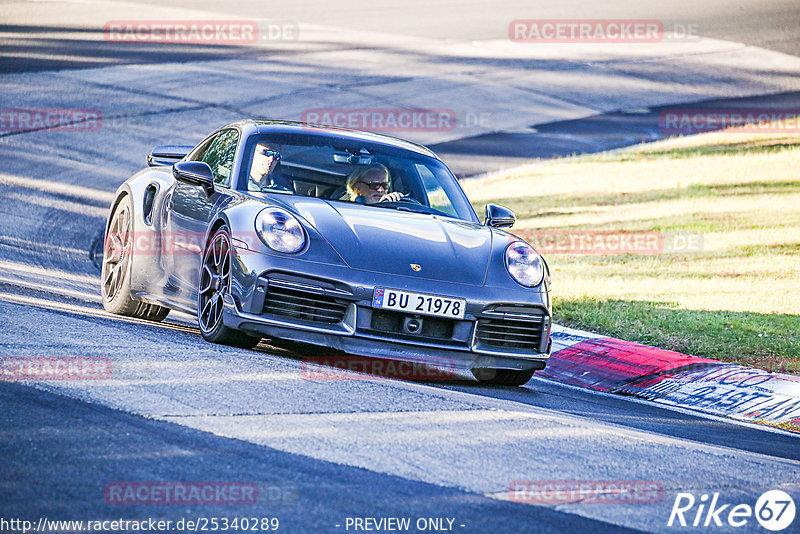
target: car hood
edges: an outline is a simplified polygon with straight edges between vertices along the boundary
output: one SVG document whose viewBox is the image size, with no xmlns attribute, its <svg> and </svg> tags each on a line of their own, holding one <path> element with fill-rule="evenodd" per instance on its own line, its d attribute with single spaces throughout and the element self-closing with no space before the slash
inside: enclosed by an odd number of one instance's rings
<svg viewBox="0 0 800 534">
<path fill-rule="evenodd" d="M 307 197 L 282 197 L 282 201 L 313 225 L 351 268 L 382 273 L 480 286 L 484 284 L 491 250 L 492 233 L 489 228 L 473 223 L 443 217 L 397 210 L 370 207 L 342 202 L 333 202 Z M 411 264 L 420 266 L 416 272 Z"/>
</svg>

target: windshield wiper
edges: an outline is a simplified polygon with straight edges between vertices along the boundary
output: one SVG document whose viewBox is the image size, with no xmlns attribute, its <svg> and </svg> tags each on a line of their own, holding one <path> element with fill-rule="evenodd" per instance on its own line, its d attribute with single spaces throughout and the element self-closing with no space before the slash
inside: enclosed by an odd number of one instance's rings
<svg viewBox="0 0 800 534">
<path fill-rule="evenodd" d="M 425 212 L 416 211 L 411 209 L 406 205 L 398 205 L 394 203 L 386 202 L 376 203 L 372 205 L 377 207 L 395 209 L 401 211 L 412 212 L 427 213 Z"/>
<path fill-rule="evenodd" d="M 372 205 L 384 208 L 392 208 L 401 211 L 413 213 L 417 213 L 431 215 L 447 215 L 431 207 L 418 204 L 412 204 L 404 202 L 400 203 L 394 202 L 380 202 Z"/>
</svg>

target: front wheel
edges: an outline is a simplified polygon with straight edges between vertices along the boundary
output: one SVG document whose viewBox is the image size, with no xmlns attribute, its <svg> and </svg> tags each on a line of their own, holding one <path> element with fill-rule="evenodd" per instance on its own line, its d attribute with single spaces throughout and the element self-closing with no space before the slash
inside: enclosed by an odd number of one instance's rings
<svg viewBox="0 0 800 534">
<path fill-rule="evenodd" d="M 202 336 L 209 342 L 234 346 L 242 348 L 253 348 L 259 343 L 260 338 L 251 336 L 243 332 L 226 327 L 223 323 L 223 296 L 230 292 L 231 282 L 231 249 L 230 232 L 226 226 L 221 226 L 211 237 L 204 253 L 199 279 L 198 300 L 198 321 Z"/>
<path fill-rule="evenodd" d="M 525 371 L 506 369 L 480 368 L 471 370 L 473 374 L 478 381 L 486 384 L 508 386 L 521 386 L 528 382 L 532 377 L 535 371 L 531 370 Z"/>
</svg>

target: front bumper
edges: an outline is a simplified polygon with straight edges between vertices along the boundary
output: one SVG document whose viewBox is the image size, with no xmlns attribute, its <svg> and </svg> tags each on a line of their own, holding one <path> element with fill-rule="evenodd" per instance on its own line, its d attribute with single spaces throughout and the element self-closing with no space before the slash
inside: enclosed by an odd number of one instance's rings
<svg viewBox="0 0 800 534">
<path fill-rule="evenodd" d="M 548 292 L 518 288 L 480 287 L 356 270 L 345 266 L 305 262 L 248 251 L 234 260 L 232 291 L 224 300 L 223 322 L 226 326 L 259 335 L 326 346 L 356 355 L 423 363 L 465 371 L 481 368 L 535 370 L 544 369 L 550 350 L 550 309 Z M 446 320 L 372 308 L 373 290 L 381 287 L 467 299 L 464 320 Z M 408 331 L 408 320 L 414 318 L 420 326 L 418 332 Z"/>
</svg>

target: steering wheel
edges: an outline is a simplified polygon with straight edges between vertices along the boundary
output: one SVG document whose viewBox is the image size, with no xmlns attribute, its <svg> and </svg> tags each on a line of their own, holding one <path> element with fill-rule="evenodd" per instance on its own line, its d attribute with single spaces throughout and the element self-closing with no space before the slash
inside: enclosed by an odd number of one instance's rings
<svg viewBox="0 0 800 534">
<path fill-rule="evenodd" d="M 421 202 L 414 198 L 410 196 L 404 196 L 400 198 L 400 201 L 413 203 L 421 206 Z"/>
<path fill-rule="evenodd" d="M 381 202 L 410 202 L 413 204 L 417 204 L 422 205 L 422 202 L 411 196 L 405 195 L 399 198 L 401 199 L 399 200 L 391 200 L 387 199 L 385 200 L 381 200 Z"/>
</svg>

